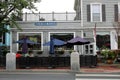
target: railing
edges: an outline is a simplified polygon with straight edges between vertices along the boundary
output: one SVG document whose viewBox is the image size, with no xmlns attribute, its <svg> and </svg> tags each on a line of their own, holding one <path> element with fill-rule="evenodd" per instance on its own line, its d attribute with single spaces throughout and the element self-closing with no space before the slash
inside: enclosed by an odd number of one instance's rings
<svg viewBox="0 0 120 80">
<path fill-rule="evenodd" d="M 28 68 L 26 67 L 34 68 L 47 67 L 54 67 L 52 68 L 57 67 L 70 67 L 70 57 L 22 57 L 18 59 L 17 60 L 16 65 L 17 63 L 17 68 Z"/>
<path fill-rule="evenodd" d="M 51 13 L 23 13 L 22 18 L 19 18 L 16 20 L 20 21 L 18 20 L 23 21 L 74 21 L 76 14 L 77 13 L 72 12 L 58 13 L 53 12 Z"/>
<path fill-rule="evenodd" d="M 80 55 L 80 66 L 83 67 L 93 67 L 97 66 L 97 55 Z"/>
<path fill-rule="evenodd" d="M 5 56 L 1 56 L 0 54 L 0 69 L 5 69 L 6 65 L 6 57 Z"/>
<path fill-rule="evenodd" d="M 50 67 L 54 68 L 61 67 L 69 67 L 70 69 L 70 57 L 21 57 L 16 59 L 16 64 L 17 68 L 29 68 L 27 67 L 32 68 L 39 68 L 37 69 L 42 68 L 46 68 Z M 97 56 L 91 55 L 80 55 L 80 66 L 83 67 L 93 67 L 97 66 Z M 1 68 L 5 69 L 6 63 L 6 58 L 4 57 L 0 57 L 0 68 Z"/>
</svg>

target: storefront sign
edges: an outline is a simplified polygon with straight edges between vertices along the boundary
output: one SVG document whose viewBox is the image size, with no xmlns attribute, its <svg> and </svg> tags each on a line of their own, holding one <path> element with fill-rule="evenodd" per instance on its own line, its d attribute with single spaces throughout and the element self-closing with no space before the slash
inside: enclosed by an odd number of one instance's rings
<svg viewBox="0 0 120 80">
<path fill-rule="evenodd" d="M 35 22 L 34 25 L 37 26 L 56 26 L 58 24 L 55 22 Z"/>
</svg>

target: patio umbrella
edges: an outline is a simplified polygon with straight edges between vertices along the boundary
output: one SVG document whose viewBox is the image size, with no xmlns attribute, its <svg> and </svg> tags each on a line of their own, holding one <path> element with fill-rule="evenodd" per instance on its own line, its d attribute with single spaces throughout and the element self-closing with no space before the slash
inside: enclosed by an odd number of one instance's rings
<svg viewBox="0 0 120 80">
<path fill-rule="evenodd" d="M 67 44 L 74 45 L 80 45 L 89 44 L 91 42 L 87 40 L 78 36 L 74 38 L 68 41 L 67 40 Z"/>
<path fill-rule="evenodd" d="M 53 38 L 52 41 L 53 39 L 54 46 L 61 46 L 65 44 L 66 44 L 66 42 L 58 39 Z M 45 43 L 44 42 L 43 46 L 50 46 L 50 41 Z"/>
<path fill-rule="evenodd" d="M 24 38 L 20 40 L 15 42 L 15 43 L 19 43 L 23 44 L 24 43 L 24 39 L 25 40 L 27 44 L 40 44 L 36 42 L 34 42 L 32 41 L 26 38 L 27 39 Z"/>
<path fill-rule="evenodd" d="M 91 42 L 87 40 L 78 36 L 74 38 L 68 41 L 67 40 L 67 45 L 81 45 L 88 44 Z M 77 46 L 77 50 L 78 50 L 78 46 Z"/>
<path fill-rule="evenodd" d="M 50 41 L 43 44 L 43 46 L 50 46 L 50 54 L 54 54 L 54 46 L 61 46 L 67 43 L 61 40 L 57 39 L 51 37 Z"/>
<path fill-rule="evenodd" d="M 28 44 L 40 44 L 36 42 L 34 42 L 32 41 L 27 38 L 24 38 L 20 40 L 15 42 L 15 43 L 19 43 L 22 44 L 22 53 L 27 53 L 28 49 Z"/>
</svg>

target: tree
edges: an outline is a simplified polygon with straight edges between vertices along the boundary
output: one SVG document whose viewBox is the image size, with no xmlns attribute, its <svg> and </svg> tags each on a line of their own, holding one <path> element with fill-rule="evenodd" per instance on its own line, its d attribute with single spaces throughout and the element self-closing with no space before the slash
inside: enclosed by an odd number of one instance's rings
<svg viewBox="0 0 120 80">
<path fill-rule="evenodd" d="M 20 18 L 22 14 L 22 11 L 24 8 L 32 10 L 33 9 L 37 10 L 33 3 L 33 1 L 38 1 L 36 0 L 0 0 L 0 33 L 1 31 L 0 35 L 2 35 L 2 33 L 10 31 L 8 30 L 4 27 L 4 25 L 8 25 L 9 23 L 10 27 L 16 26 L 14 27 L 16 27 L 20 29 L 20 28 L 15 21 L 17 19 L 15 18 Z"/>
</svg>

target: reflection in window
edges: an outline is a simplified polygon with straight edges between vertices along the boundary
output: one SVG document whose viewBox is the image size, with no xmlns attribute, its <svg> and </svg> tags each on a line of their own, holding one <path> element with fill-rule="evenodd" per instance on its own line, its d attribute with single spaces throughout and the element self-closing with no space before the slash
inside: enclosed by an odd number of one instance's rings
<svg viewBox="0 0 120 80">
<path fill-rule="evenodd" d="M 65 42 L 73 38 L 74 36 L 74 34 L 72 33 L 51 33 L 50 36 L 51 37 L 65 41 Z M 62 46 L 59 46 L 61 47 L 55 46 L 56 51 L 57 50 L 62 50 L 60 49 L 65 50 L 73 50 L 75 48 L 71 45 L 66 45 Z"/>
<path fill-rule="evenodd" d="M 26 37 L 30 40 L 34 42 L 38 43 L 40 44 L 28 44 L 28 48 L 31 50 L 41 50 L 41 33 L 19 33 L 19 40 L 20 40 L 25 37 Z M 21 48 L 22 44 L 19 44 L 19 50 L 21 50 Z"/>
</svg>

